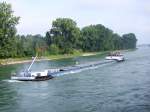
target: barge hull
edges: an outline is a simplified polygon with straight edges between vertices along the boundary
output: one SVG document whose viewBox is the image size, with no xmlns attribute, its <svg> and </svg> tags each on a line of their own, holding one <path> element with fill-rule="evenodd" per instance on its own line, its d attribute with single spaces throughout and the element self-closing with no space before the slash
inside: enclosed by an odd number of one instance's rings
<svg viewBox="0 0 150 112">
<path fill-rule="evenodd" d="M 12 77 L 12 80 L 25 81 L 43 81 L 48 80 L 53 78 L 55 77 L 48 75 L 50 76 L 45 76 L 31 77 Z"/>
</svg>

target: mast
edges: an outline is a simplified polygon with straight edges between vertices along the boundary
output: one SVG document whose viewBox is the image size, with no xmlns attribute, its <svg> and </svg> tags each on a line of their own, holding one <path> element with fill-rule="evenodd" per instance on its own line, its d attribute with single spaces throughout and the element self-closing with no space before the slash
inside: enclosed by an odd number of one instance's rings
<svg viewBox="0 0 150 112">
<path fill-rule="evenodd" d="M 31 64 L 30 65 L 27 70 L 29 73 L 29 71 L 31 68 L 34 62 L 37 57 L 38 56 L 34 57 L 34 59 L 33 59 Z"/>
</svg>

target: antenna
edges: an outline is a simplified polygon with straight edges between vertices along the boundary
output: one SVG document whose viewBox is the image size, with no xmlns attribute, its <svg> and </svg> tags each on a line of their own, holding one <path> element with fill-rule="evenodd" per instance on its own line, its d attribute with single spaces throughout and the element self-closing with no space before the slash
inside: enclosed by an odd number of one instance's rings
<svg viewBox="0 0 150 112">
<path fill-rule="evenodd" d="M 34 59 L 33 59 L 31 64 L 30 65 L 27 70 L 29 73 L 29 71 L 31 68 L 34 62 L 37 57 L 38 56 L 34 57 Z"/>
</svg>

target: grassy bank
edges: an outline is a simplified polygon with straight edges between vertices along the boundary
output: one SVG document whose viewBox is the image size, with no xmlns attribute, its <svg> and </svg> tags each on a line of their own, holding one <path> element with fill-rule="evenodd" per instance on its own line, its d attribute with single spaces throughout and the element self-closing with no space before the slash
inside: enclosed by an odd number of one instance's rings
<svg viewBox="0 0 150 112">
<path fill-rule="evenodd" d="M 36 61 L 50 60 L 54 60 L 67 58 L 71 58 L 79 56 L 88 56 L 100 54 L 103 54 L 105 52 L 87 52 L 85 53 L 81 53 L 71 54 L 57 55 L 52 55 L 40 57 L 38 57 Z M 31 62 L 32 58 L 30 57 L 23 57 L 21 58 L 12 58 L 4 59 L 0 59 L 0 63 L 1 67 L 3 65 L 8 65 L 15 64 L 24 63 Z"/>
<path fill-rule="evenodd" d="M 82 53 L 84 52 L 79 52 L 74 54 L 70 54 L 58 55 L 52 55 L 39 57 L 35 60 L 37 61 L 50 60 L 54 60 L 67 58 L 71 58 L 79 56 L 87 56 L 98 55 L 102 55 L 106 54 L 110 52 L 113 52 L 111 51 L 105 51 L 101 52 L 88 52 Z M 32 61 L 32 58 L 30 57 L 24 57 L 20 58 L 12 58 L 4 59 L 0 59 L 0 66 L 7 65 L 16 64 L 23 63 L 27 63 Z M 130 49 L 126 50 L 119 50 L 125 52 L 136 50 L 134 49 Z"/>
</svg>

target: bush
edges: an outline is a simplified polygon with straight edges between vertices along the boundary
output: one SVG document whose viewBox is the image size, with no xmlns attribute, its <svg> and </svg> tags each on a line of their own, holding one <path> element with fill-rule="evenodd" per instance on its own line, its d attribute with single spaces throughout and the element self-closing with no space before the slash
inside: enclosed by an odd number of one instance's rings
<svg viewBox="0 0 150 112">
<path fill-rule="evenodd" d="M 59 54 L 59 49 L 57 45 L 53 44 L 50 46 L 50 54 L 55 54 L 53 55 Z"/>
</svg>

